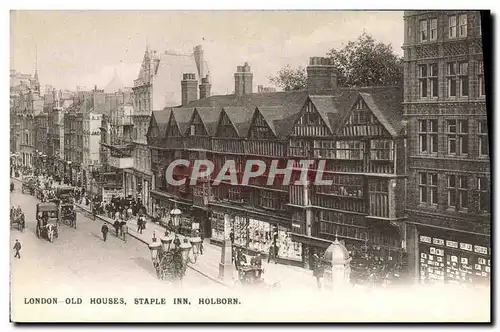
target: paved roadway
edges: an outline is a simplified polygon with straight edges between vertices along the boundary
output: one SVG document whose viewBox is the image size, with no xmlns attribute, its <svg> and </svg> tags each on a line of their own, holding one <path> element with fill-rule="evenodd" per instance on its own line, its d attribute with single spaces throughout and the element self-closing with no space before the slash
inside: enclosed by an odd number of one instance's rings
<svg viewBox="0 0 500 332">
<path fill-rule="evenodd" d="M 20 183 L 16 181 L 16 190 L 10 194 L 11 205 L 20 205 L 26 216 L 27 228 L 23 233 L 11 227 L 11 290 L 14 298 L 28 294 L 32 297 L 42 293 L 54 296 L 74 294 L 79 296 L 90 294 L 105 296 L 146 296 L 142 294 L 164 296 L 175 291 L 201 289 L 217 290 L 222 286 L 188 268 L 183 282 L 173 284 L 157 279 L 151 260 L 148 246 L 130 237 L 126 243 L 109 233 L 107 242 L 103 242 L 100 230 L 102 224 L 98 221 L 94 221 L 81 214 L 77 214 L 77 228 L 74 229 L 62 224 L 59 228 L 59 236 L 52 244 L 43 239 L 38 239 L 35 234 L 35 211 L 38 200 L 32 196 L 21 193 Z M 14 259 L 13 242 L 18 238 L 22 245 L 21 259 Z M 110 231 L 115 231 L 110 226 Z"/>
</svg>

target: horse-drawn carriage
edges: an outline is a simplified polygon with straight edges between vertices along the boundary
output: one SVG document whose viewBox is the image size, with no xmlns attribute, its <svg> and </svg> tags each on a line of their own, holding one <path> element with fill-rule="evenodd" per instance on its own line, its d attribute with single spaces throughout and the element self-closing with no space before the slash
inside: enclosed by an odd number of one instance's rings
<svg viewBox="0 0 500 332">
<path fill-rule="evenodd" d="M 70 204 L 65 203 L 61 203 L 59 204 L 60 214 L 60 221 L 65 224 L 71 227 L 76 228 L 76 212 L 72 203 Z"/>
<path fill-rule="evenodd" d="M 16 228 L 20 231 L 24 231 L 24 230 L 26 226 L 24 213 L 19 209 L 15 208 L 11 208 L 10 217 L 10 226 Z"/>
<path fill-rule="evenodd" d="M 25 191 L 31 194 L 32 195 L 34 195 L 36 187 L 37 177 L 33 176 L 24 176 L 22 184 L 22 192 L 24 195 Z"/>
<path fill-rule="evenodd" d="M 36 207 L 37 224 L 36 229 L 36 234 L 38 238 L 43 238 L 51 242 L 58 237 L 58 233 L 59 215 L 60 214 L 58 206 L 55 203 L 51 202 L 49 203 L 38 203 Z"/>
</svg>

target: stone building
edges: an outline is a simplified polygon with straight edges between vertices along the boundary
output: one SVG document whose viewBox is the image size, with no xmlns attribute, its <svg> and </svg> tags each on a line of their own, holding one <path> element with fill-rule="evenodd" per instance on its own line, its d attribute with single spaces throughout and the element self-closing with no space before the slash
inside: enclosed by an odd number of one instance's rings
<svg viewBox="0 0 500 332">
<path fill-rule="evenodd" d="M 124 172 L 123 186 L 125 195 L 130 195 L 134 198 L 140 198 L 147 211 L 151 213 L 151 201 L 148 195 L 152 185 L 151 160 L 146 138 L 152 111 L 161 110 L 167 106 L 172 107 L 198 99 L 198 88 L 200 97 L 205 98 L 210 96 L 210 84 L 208 63 L 204 60 L 204 52 L 201 46 L 195 46 L 192 54 L 181 54 L 169 51 L 162 53 L 146 49 L 138 76 L 134 82 L 133 93 L 133 127 L 132 148 L 128 145 L 122 149 L 123 158 L 133 157 L 133 167 L 123 166 Z"/>
<path fill-rule="evenodd" d="M 404 111 L 408 135 L 407 158 L 408 175 L 407 200 L 408 225 L 407 230 L 407 244 L 410 269 L 415 277 L 426 282 L 471 282 L 488 280 L 490 275 L 491 183 L 488 130 L 485 96 L 484 62 L 483 58 L 480 13 L 476 11 L 406 11 L 404 17 L 405 26 L 404 57 Z"/>
</svg>

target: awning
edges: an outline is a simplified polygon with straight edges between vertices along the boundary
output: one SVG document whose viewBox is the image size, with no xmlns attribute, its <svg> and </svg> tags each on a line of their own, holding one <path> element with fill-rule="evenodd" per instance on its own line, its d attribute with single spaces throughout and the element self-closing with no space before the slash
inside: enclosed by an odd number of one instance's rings
<svg viewBox="0 0 500 332">
<path fill-rule="evenodd" d="M 326 249 L 334 242 L 332 241 L 320 238 L 309 236 L 308 236 L 304 234 L 292 233 L 294 232 L 290 233 L 292 237 L 292 241 L 299 242 L 314 247 L 318 247 Z"/>
</svg>

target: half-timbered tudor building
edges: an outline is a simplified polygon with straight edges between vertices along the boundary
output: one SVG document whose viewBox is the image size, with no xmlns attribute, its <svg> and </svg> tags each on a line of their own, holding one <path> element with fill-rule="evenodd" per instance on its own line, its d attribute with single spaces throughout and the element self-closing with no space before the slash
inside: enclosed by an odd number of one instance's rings
<svg viewBox="0 0 500 332">
<path fill-rule="evenodd" d="M 407 121 L 408 149 L 408 176 L 409 182 L 407 199 L 409 266 L 415 277 L 427 282 L 467 282 L 488 281 L 490 277 L 491 184 L 488 130 L 485 96 L 486 92 L 485 85 L 480 13 L 473 11 L 409 11 L 405 13 L 404 72 L 405 79 L 404 112 Z"/>
<path fill-rule="evenodd" d="M 401 87 L 337 88 L 336 76 L 328 59 L 312 57 L 308 70 L 308 91 L 300 91 L 264 93 L 243 93 L 235 87 L 236 94 L 211 97 L 194 101 L 182 106 L 153 113 L 148 134 L 148 142 L 152 152 L 152 169 L 155 179 L 154 197 L 167 213 L 176 205 L 181 209 L 185 224 L 180 226 L 186 233 L 199 226 L 212 242 L 219 243 L 224 237 L 224 224 L 229 222 L 234 236 L 234 244 L 249 251 L 267 253 L 273 241 L 278 243 L 280 261 L 308 267 L 314 252 L 322 253 L 337 237 L 343 241 L 357 260 L 371 256 L 394 263 L 401 262 L 405 247 L 404 193 L 405 183 L 405 139 L 402 135 Z M 191 186 L 172 187 L 165 184 L 164 173 L 169 163 L 178 158 L 193 160 L 208 159 L 214 163 L 215 169 L 210 177 Z M 289 166 L 293 168 L 292 180 L 299 180 L 301 167 L 298 160 L 314 160 L 309 169 L 309 179 L 313 180 L 320 163 L 326 163 L 321 178 L 332 180 L 332 185 L 284 185 L 282 176 L 277 176 L 274 182 L 268 184 L 268 173 L 273 160 L 278 160 L 278 168 L 283 169 Z M 266 172 L 245 185 L 240 183 L 246 160 L 263 160 L 267 166 Z M 234 160 L 238 176 L 238 186 L 223 182 L 213 186 L 213 181 L 226 160 Z M 175 176 L 190 176 L 189 167 L 175 168 Z"/>
</svg>

